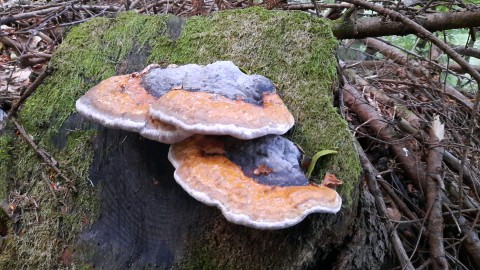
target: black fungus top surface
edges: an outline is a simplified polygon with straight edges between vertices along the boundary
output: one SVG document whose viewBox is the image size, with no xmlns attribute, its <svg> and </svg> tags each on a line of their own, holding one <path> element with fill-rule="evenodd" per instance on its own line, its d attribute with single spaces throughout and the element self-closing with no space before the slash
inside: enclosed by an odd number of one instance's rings
<svg viewBox="0 0 480 270">
<path fill-rule="evenodd" d="M 199 91 L 205 92 L 213 94 L 218 94 L 233 100 L 241 99 L 249 103 L 257 105 L 262 105 L 262 99 L 263 93 L 271 93 L 275 92 L 275 86 L 270 80 L 263 76 L 259 75 L 248 75 L 243 73 L 239 68 L 229 61 L 220 61 L 204 66 L 193 64 L 189 64 L 172 68 L 156 68 L 152 69 L 142 77 L 142 86 L 152 95 L 158 98 L 165 94 L 172 89 L 181 89 L 194 92 Z"/>
<path fill-rule="evenodd" d="M 287 139 L 277 135 L 269 135 L 251 140 L 242 140 L 231 138 L 227 138 L 225 145 L 226 156 L 233 162 L 242 168 L 245 175 L 256 180 L 258 183 L 275 186 L 303 186 L 309 184 L 308 180 L 300 167 L 299 161 L 301 157 L 301 153 L 293 143 Z M 254 170 L 264 164 L 267 168 L 272 169 L 271 173 L 255 175 Z"/>
</svg>

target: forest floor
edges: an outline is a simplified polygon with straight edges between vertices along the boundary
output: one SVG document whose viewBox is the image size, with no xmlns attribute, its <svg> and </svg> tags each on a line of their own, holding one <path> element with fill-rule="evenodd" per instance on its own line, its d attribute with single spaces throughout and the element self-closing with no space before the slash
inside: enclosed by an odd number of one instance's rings
<svg viewBox="0 0 480 270">
<path fill-rule="evenodd" d="M 365 183 L 375 198 L 378 211 L 393 236 L 390 240 L 401 265 L 407 270 L 411 266 L 420 269 L 445 263 L 456 269 L 480 269 L 480 241 L 478 235 L 480 227 L 480 129 L 477 118 L 480 113 L 475 106 L 475 97 L 477 86 L 461 67 L 453 63 L 446 65 L 433 60 L 443 53 L 437 49 L 432 49 L 431 57 L 426 58 L 382 39 L 368 38 L 360 40 L 342 40 L 340 47 L 345 53 L 339 54 L 339 71 L 340 83 L 335 92 L 339 111 L 347 122 L 358 143 L 358 150 L 365 172 Z M 0 17 L 0 131 L 8 118 L 14 116 L 22 103 L 44 79 L 49 61 L 69 27 L 99 16 L 114 16 L 119 12 L 127 10 L 148 14 L 169 13 L 181 16 L 205 15 L 218 10 L 247 7 L 253 5 L 250 0 L 227 1 L 218 0 L 212 1 L 197 0 L 187 1 L 112 1 L 103 1 L 92 4 L 85 4 L 80 1 L 58 2 L 46 2 L 37 1 L 20 5 L 18 1 L 1 2 Z M 305 6 L 288 4 L 273 0 L 261 4 L 268 8 L 305 10 Z M 459 78 L 457 85 L 450 85 L 445 78 L 445 73 Z M 359 48 L 369 48 L 360 53 L 368 57 L 350 57 Z M 336 11 L 325 6 L 321 13 L 329 12 L 330 16 Z M 8 215 L 8 204 L 2 206 Z M 312 9 L 306 12 L 317 13 Z"/>
</svg>

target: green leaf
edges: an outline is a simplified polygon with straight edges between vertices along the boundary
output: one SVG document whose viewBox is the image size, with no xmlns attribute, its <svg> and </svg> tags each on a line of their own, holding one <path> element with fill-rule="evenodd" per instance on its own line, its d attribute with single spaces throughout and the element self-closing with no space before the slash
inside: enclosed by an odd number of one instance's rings
<svg viewBox="0 0 480 270">
<path fill-rule="evenodd" d="M 322 150 L 318 152 L 313 156 L 307 172 L 306 175 L 308 179 L 310 178 L 312 173 L 319 158 L 326 155 L 331 154 L 337 153 L 337 151 L 333 150 Z"/>
<path fill-rule="evenodd" d="M 247 69 L 240 67 L 239 66 L 240 71 L 247 75 L 251 75 L 251 74 Z"/>
</svg>

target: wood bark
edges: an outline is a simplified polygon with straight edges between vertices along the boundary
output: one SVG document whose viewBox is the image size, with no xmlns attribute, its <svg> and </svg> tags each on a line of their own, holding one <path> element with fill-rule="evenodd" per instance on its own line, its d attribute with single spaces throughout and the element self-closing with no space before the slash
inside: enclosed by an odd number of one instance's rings
<svg viewBox="0 0 480 270">
<path fill-rule="evenodd" d="M 405 27 L 403 23 L 391 20 L 388 18 L 378 16 L 380 17 L 353 19 L 347 18 L 342 21 L 338 21 L 334 26 L 333 32 L 336 37 L 340 39 L 360 39 L 370 37 L 376 37 L 394 35 L 404 35 L 416 33 L 413 29 Z M 432 32 L 445 30 L 480 26 L 480 11 L 453 12 L 424 14 L 411 18 L 422 26 Z"/>
<path fill-rule="evenodd" d="M 424 185 L 426 189 L 427 208 L 429 211 L 427 215 L 428 223 L 428 240 L 430 252 L 430 257 L 433 269 L 448 269 L 448 264 L 446 259 L 445 250 L 443 242 L 443 231 L 444 223 L 442 213 L 442 201 L 440 196 L 441 182 L 443 181 L 442 176 L 442 162 L 443 148 L 441 144 L 441 138 L 438 138 L 433 127 L 430 127 L 428 143 L 430 148 L 428 152 L 427 165 L 427 177 Z"/>
</svg>

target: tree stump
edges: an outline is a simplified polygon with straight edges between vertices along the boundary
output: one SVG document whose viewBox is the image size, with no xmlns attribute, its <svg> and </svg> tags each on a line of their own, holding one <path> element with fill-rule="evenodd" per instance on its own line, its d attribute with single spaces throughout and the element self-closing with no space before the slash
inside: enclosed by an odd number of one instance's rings
<svg viewBox="0 0 480 270">
<path fill-rule="evenodd" d="M 13 191 L 33 197 L 39 206 L 34 208 L 28 202 L 18 206 L 25 210 L 20 220 L 12 223 L 0 261 L 2 267 L 25 267 L 52 268 L 72 265 L 98 269 L 153 268 L 196 269 L 300 269 L 315 267 L 329 269 L 340 263 L 345 268 L 359 268 L 382 261 L 385 250 L 382 237 L 360 234 L 353 236 L 362 225 L 378 221 L 363 211 L 358 211 L 358 201 L 362 190 L 359 185 L 361 168 L 346 124 L 333 106 L 333 86 L 336 80 L 335 40 L 327 22 L 300 12 L 282 12 L 253 9 L 220 12 L 207 17 L 179 18 L 167 15 L 149 16 L 126 13 L 114 19 L 97 18 L 72 29 L 52 60 L 54 72 L 27 102 L 19 114 L 19 121 L 34 139 L 55 158 L 63 172 L 75 181 L 75 191 L 65 183 L 61 183 L 41 162 L 24 142 L 10 134 L 3 134 L 0 141 L 1 147 L 7 147 L 11 166 L 0 165 L 0 177 L 8 189 L 1 194 L 6 199 L 11 198 Z M 190 197 L 173 179 L 173 168 L 167 159 L 168 145 L 145 139 L 134 133 L 104 128 L 90 123 L 75 112 L 74 105 L 77 98 L 100 81 L 111 76 L 139 71 L 150 63 L 171 64 L 206 64 L 220 60 L 229 60 L 251 73 L 264 75 L 277 84 L 280 94 L 296 119 L 296 125 L 286 136 L 301 146 L 309 157 L 323 149 L 336 149 L 339 153 L 321 160 L 315 171 L 317 183 L 327 171 L 345 182 L 338 190 L 345 203 L 338 214 L 312 214 L 298 225 L 282 230 L 256 230 L 227 222 L 218 209 L 204 205 Z M 350 238 L 357 244 L 369 242 L 370 247 L 353 251 L 349 247 Z M 56 199 L 52 195 L 46 182 L 55 183 L 58 187 Z M 349 260 L 354 255 L 364 259 Z"/>
</svg>

